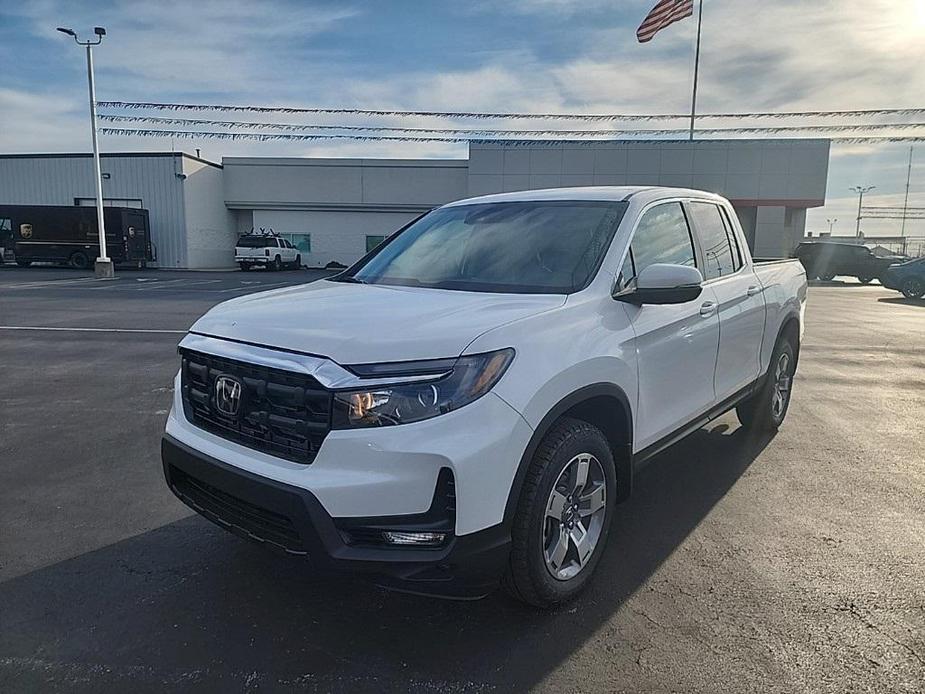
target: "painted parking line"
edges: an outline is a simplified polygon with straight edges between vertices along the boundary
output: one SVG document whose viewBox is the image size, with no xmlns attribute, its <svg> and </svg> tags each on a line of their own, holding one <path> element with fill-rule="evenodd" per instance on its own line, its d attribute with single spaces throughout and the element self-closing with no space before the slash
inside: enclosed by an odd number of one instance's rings
<svg viewBox="0 0 925 694">
<path fill-rule="evenodd" d="M 21 283 L 13 283 L 0 285 L 0 289 L 31 289 L 71 285 L 95 281 L 96 277 L 81 277 L 77 278 L 50 280 L 45 280 Z"/>
<path fill-rule="evenodd" d="M 83 327 L 36 326 L 0 326 L 0 330 L 15 331 L 63 332 L 109 333 L 119 333 L 164 334 L 175 334 L 184 335 L 188 332 L 184 330 L 150 329 L 99 328 Z"/>
</svg>

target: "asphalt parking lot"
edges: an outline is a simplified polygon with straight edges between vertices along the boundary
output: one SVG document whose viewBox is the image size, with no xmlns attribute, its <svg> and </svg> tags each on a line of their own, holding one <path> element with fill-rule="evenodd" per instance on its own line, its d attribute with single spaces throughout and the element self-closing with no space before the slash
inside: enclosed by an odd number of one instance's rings
<svg viewBox="0 0 925 694">
<path fill-rule="evenodd" d="M 270 554 L 198 518 L 172 496 L 162 481 L 158 448 L 177 364 L 175 346 L 184 330 L 211 305 L 240 294 L 315 279 L 320 272 L 249 273 L 122 272 L 116 281 L 99 282 L 73 270 L 0 268 L 0 691 L 234 691 L 429 691 L 828 692 L 922 692 L 925 674 L 925 306 L 877 286 L 837 285 L 811 287 L 805 340 L 788 420 L 773 440 L 753 440 L 729 414 L 654 459 L 640 475 L 634 497 L 618 509 L 609 546 L 591 588 L 579 600 L 551 614 L 531 611 L 498 594 L 477 602 L 451 602 L 389 593 L 349 579 L 316 575 L 305 562 Z"/>
</svg>

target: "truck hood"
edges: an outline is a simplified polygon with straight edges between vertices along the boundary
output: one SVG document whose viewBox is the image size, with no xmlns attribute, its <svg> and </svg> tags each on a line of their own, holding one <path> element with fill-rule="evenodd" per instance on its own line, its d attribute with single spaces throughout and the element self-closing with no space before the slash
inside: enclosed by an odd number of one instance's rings
<svg viewBox="0 0 925 694">
<path fill-rule="evenodd" d="M 453 357 L 459 355 L 476 337 L 498 326 L 562 306 L 567 298 L 561 295 L 522 295 L 456 291 L 411 287 L 351 284 L 321 280 L 310 284 L 248 295 L 219 304 L 194 323 L 190 332 L 327 357 L 341 364 L 355 364 Z"/>
</svg>

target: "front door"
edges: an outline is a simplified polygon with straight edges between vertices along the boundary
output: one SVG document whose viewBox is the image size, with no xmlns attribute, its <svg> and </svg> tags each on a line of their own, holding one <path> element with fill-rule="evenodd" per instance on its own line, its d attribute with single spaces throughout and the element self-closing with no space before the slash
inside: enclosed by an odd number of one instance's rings
<svg viewBox="0 0 925 694">
<path fill-rule="evenodd" d="M 708 288 L 694 301 L 673 305 L 626 305 L 635 332 L 639 387 L 635 423 L 634 449 L 638 451 L 671 434 L 715 403 L 714 374 L 719 342 L 719 322 L 715 295 Z M 636 276 L 649 264 L 664 263 L 697 266 L 690 227 L 680 202 L 665 202 L 650 208 L 642 215 L 633 236 L 629 255 L 623 269 L 624 282 Z"/>
</svg>

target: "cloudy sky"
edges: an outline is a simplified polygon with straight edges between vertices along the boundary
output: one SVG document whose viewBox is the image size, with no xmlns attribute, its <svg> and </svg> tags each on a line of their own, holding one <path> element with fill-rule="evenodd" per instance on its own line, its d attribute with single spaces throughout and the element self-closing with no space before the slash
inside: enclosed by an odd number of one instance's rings
<svg viewBox="0 0 925 694">
<path fill-rule="evenodd" d="M 674 25 L 645 46 L 635 43 L 635 28 L 656 0 L 400 0 L 356 1 L 217 0 L 138 2 L 114 0 L 0 0 L 0 152 L 85 151 L 89 149 L 84 57 L 72 40 L 54 31 L 61 24 L 87 34 L 100 23 L 110 32 L 96 55 L 98 100 L 121 100 L 435 110 L 596 113 L 681 113 L 689 109 L 694 19 Z M 699 105 L 703 113 L 925 107 L 925 0 L 706 0 Z M 833 145 L 827 207 L 810 212 L 809 229 L 827 229 L 826 219 L 837 218 L 836 232 L 853 233 L 856 199 L 847 188 L 856 184 L 877 185 L 870 204 L 901 205 L 905 185 L 908 144 Z M 466 157 L 466 145 L 434 143 L 302 142 L 271 143 L 150 139 L 104 136 L 103 151 L 194 149 L 213 159 L 232 154 L 336 156 Z M 925 206 L 925 142 L 917 152 L 910 205 Z M 371 119 L 314 116 L 306 119 L 275 116 L 289 122 L 370 124 Z M 445 126 L 450 123 L 437 119 L 377 119 L 377 125 Z M 866 233 L 898 233 L 898 222 L 868 222 Z M 925 221 L 910 222 L 906 232 L 925 236 Z M 523 127 L 543 127 L 532 120 Z"/>
</svg>

